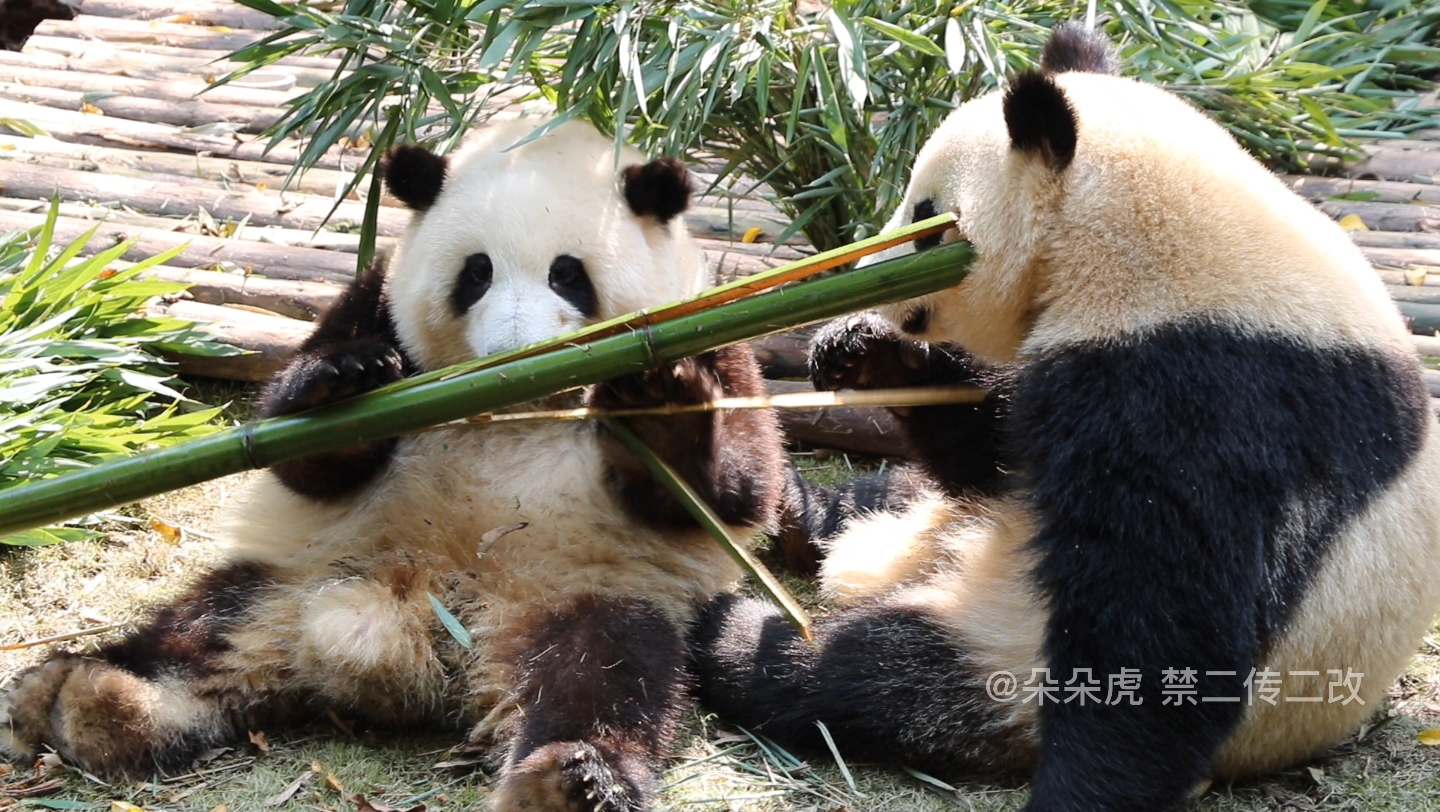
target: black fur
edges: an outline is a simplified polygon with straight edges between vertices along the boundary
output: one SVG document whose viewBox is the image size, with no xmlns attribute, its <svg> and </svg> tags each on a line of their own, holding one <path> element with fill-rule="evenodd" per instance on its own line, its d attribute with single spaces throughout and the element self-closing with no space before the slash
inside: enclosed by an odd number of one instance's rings
<svg viewBox="0 0 1440 812">
<path fill-rule="evenodd" d="M 1004 426 L 1013 379 L 1013 369 L 982 366 L 954 347 L 913 341 L 898 334 L 888 322 L 873 313 L 860 313 L 832 321 L 819 331 L 812 342 L 810 361 L 812 381 L 819 390 L 863 389 L 972 384 L 988 389 L 990 394 L 982 403 L 903 408 L 892 410 L 906 437 L 909 455 L 918 461 L 925 472 L 948 493 L 976 492 L 993 493 L 1002 486 L 1006 469 Z"/>
<path fill-rule="evenodd" d="M 385 157 L 381 169 L 387 187 L 391 193 L 414 211 L 427 211 L 437 200 L 444 186 L 448 169 L 448 160 L 418 145 L 401 145 L 390 150 Z"/>
<path fill-rule="evenodd" d="M 913 223 L 934 217 L 939 214 L 933 199 L 925 199 L 915 204 L 911 221 Z M 914 247 L 917 252 L 936 247 L 940 245 L 943 234 L 937 233 L 914 240 Z"/>
<path fill-rule="evenodd" d="M 1111 809 L 1119 797 L 1127 809 L 1166 809 L 1209 773 L 1210 761 L 1243 714 L 1239 704 L 1209 703 L 1182 709 L 1162 705 L 1162 669 L 1196 668 L 1201 696 L 1244 696 L 1243 679 L 1281 632 L 1344 522 L 1357 516 L 1415 458 L 1425 435 L 1428 395 L 1414 360 L 1362 348 L 1321 350 L 1288 338 L 1255 336 L 1224 325 L 1194 323 L 1161 328 L 1138 340 L 1081 345 L 1039 360 L 1022 372 L 1014 398 L 1014 436 L 1039 524 L 1032 548 L 1040 555 L 1037 579 L 1051 607 L 1044 649 L 1054 674 L 1089 667 L 1098 675 L 1139 668 L 1144 705 L 1091 708 L 1050 704 L 1041 709 L 1042 753 L 1035 776 L 1031 809 Z M 1237 671 L 1235 677 L 1206 677 L 1204 671 Z"/>
<path fill-rule="evenodd" d="M 583 262 L 572 255 L 560 255 L 554 259 L 549 269 L 548 282 L 549 288 L 568 302 L 579 312 L 587 318 L 594 318 L 599 312 L 597 293 Z"/>
<path fill-rule="evenodd" d="M 1041 55 L 1041 70 L 1048 73 L 1058 73 L 1074 71 L 1116 75 L 1120 73 L 1119 59 L 1112 44 L 1101 32 L 1092 30 L 1080 22 L 1065 22 L 1055 28 Z"/>
<path fill-rule="evenodd" d="M 905 466 L 881 474 L 857 477 L 832 488 L 808 480 L 791 467 L 778 532 L 773 535 L 773 549 L 778 552 L 786 569 L 797 574 L 812 575 L 818 572 L 822 552 L 816 542 L 836 536 L 855 517 L 871 512 L 898 511 L 913 501 L 930 483 L 926 475 Z"/>
<path fill-rule="evenodd" d="M 1078 137 L 1076 117 L 1064 93 L 1048 75 L 1033 71 L 1019 74 L 1012 82 L 1003 99 L 1004 116 L 1013 148 L 1025 152 L 1032 152 L 1040 156 L 1053 172 L 1059 173 L 1068 167 L 1075 153 Z"/>
<path fill-rule="evenodd" d="M 692 189 L 688 168 L 680 160 L 673 158 L 660 158 L 643 165 L 632 165 L 623 170 L 624 195 L 631 210 L 638 216 L 654 216 L 661 225 L 685 211 L 689 206 Z"/>
<path fill-rule="evenodd" d="M 176 601 L 157 610 L 149 622 L 124 639 L 101 648 L 98 657 L 144 678 L 153 679 L 164 673 L 183 673 L 189 677 L 201 677 L 213 673 L 215 659 L 232 648 L 225 635 L 244 618 L 256 595 L 268 586 L 274 570 L 273 566 L 260 562 L 237 562 L 207 573 L 196 582 Z"/>
<path fill-rule="evenodd" d="M 624 419 L 626 425 L 686 480 L 727 523 L 773 526 L 785 488 L 783 442 L 775 415 L 767 411 L 749 410 L 722 411 Z M 681 361 L 666 368 L 625 376 L 596 386 L 589 398 L 591 406 L 608 409 L 636 408 L 664 404 L 693 404 L 725 397 L 752 397 L 765 393 L 763 378 L 748 345 L 736 345 Z M 601 426 L 600 433 L 606 457 L 607 481 L 623 506 L 635 517 L 657 528 L 690 527 L 696 522 L 666 488 L 658 483 L 639 459 Z"/>
<path fill-rule="evenodd" d="M 663 759 L 676 732 L 687 685 L 682 631 L 653 606 L 638 600 L 625 601 L 592 595 L 584 597 L 565 609 L 545 614 L 517 640 L 505 643 L 518 674 L 515 697 L 520 709 L 518 730 L 509 755 L 509 770 L 521 772 L 539 766 L 536 762 L 559 760 L 561 779 L 573 808 L 606 812 L 638 812 L 649 807 Z"/>
<path fill-rule="evenodd" d="M 488 254 L 482 252 L 469 255 L 453 285 L 449 301 L 452 312 L 457 316 L 462 316 L 484 297 L 493 282 L 493 263 Z"/>
<path fill-rule="evenodd" d="M 829 752 L 815 722 L 823 722 L 847 762 L 904 763 L 941 776 L 1019 768 L 996 708 L 984 699 L 984 676 L 969 660 L 969 653 L 947 632 L 916 611 L 880 607 L 856 609 L 816 622 L 814 643 L 803 640 L 772 604 L 725 594 L 708 604 L 691 635 L 692 666 L 700 682 L 700 701 L 728 721 L 823 758 Z"/>
<path fill-rule="evenodd" d="M 260 401 L 261 418 L 290 414 L 345 399 L 398 380 L 416 371 L 400 349 L 384 291 L 380 261 L 366 273 L 357 278 L 320 320 L 316 328 L 267 387 Z M 392 438 L 277 463 L 270 467 L 283 484 L 299 494 L 316 499 L 337 499 L 351 494 L 371 480 L 393 456 L 396 440 Z"/>
</svg>

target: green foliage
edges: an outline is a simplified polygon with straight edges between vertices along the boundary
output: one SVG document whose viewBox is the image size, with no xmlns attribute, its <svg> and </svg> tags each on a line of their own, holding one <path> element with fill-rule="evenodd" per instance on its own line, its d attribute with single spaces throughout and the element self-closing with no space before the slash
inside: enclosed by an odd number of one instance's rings
<svg viewBox="0 0 1440 812">
<path fill-rule="evenodd" d="M 76 258 L 94 231 L 63 247 L 52 244 L 58 203 L 42 228 L 0 236 L 0 506 L 6 489 L 141 449 L 171 443 L 211 432 L 218 409 L 199 409 L 171 386 L 173 381 L 157 353 L 163 349 L 210 356 L 235 352 L 196 333 L 187 321 L 143 315 L 150 297 L 181 292 L 184 285 L 137 279 L 138 273 L 179 253 L 179 248 L 117 272 L 107 267 L 129 249 L 129 242 L 87 258 Z M 36 546 L 83 538 L 91 532 L 76 528 L 46 528 L 1 538 L 0 545 Z"/>
<path fill-rule="evenodd" d="M 298 51 L 336 52 L 348 70 L 293 101 L 272 135 L 309 135 L 305 161 L 311 161 L 355 126 L 370 126 L 377 154 L 396 140 L 434 139 L 446 150 L 506 92 L 552 103 L 564 119 L 580 115 L 611 131 L 626 123 L 641 146 L 674 154 L 710 154 L 724 161 L 722 180 L 741 173 L 769 184 L 798 227 L 822 250 L 871 233 L 899 199 L 913 154 L 955 103 L 992 88 L 1015 70 L 1033 66 L 1053 24 L 1084 15 L 1085 3 L 1073 0 L 1004 3 L 940 0 L 839 0 L 806 13 L 790 0 L 644 0 L 618 3 L 593 0 L 348 0 L 330 12 L 310 5 L 282 6 L 270 0 L 238 0 L 284 20 L 290 27 L 235 55 L 257 67 Z M 1426 87 L 1440 57 L 1432 42 L 1440 22 L 1440 6 L 1426 0 L 1251 0 L 1112 0 L 1101 5 L 1101 25 L 1120 46 L 1128 72 L 1173 89 L 1208 109 L 1256 155 L 1283 170 L 1302 166 L 1311 154 L 1345 154 L 1357 135 L 1396 134 L 1437 123 L 1436 111 L 1415 109 L 1411 91 Z"/>
</svg>

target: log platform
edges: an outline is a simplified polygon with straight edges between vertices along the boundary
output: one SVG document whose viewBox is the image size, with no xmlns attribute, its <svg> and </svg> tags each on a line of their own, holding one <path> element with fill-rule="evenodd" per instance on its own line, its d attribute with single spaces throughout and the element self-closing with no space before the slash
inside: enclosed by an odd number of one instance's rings
<svg viewBox="0 0 1440 812">
<path fill-rule="evenodd" d="M 41 225 L 52 196 L 61 200 L 58 239 L 68 242 L 99 224 L 86 252 L 100 251 L 126 238 L 136 242 L 124 259 L 131 262 L 183 243 L 187 248 L 154 275 L 191 283 L 188 298 L 156 306 L 207 323 L 216 336 L 256 352 L 181 370 L 252 381 L 266 378 L 354 274 L 363 198 L 335 199 L 366 155 L 361 147 L 334 148 L 298 179 L 287 177 L 302 145 L 290 139 L 267 148 L 259 134 L 280 115 L 286 102 L 331 74 L 339 63 L 324 57 L 288 58 L 270 67 L 284 75 L 286 89 L 229 85 L 201 93 L 234 65 L 227 53 L 274 33 L 274 20 L 226 0 L 68 0 L 74 18 L 41 21 L 19 51 L 0 50 L 0 234 Z M 1369 143 L 1364 161 L 1326 166 L 1324 176 L 1286 176 L 1284 181 L 1331 216 L 1344 221 L 1414 327 L 1419 355 L 1440 355 L 1440 320 L 1440 131 Z M 702 197 L 687 216 L 720 280 L 743 276 L 802 256 L 810 250 L 802 241 L 773 245 L 788 221 L 764 196 L 764 189 L 742 196 L 719 191 Z M 791 432 L 811 443 L 866 453 L 893 446 L 892 427 L 882 410 L 852 410 L 790 418 Z M 772 378 L 803 375 L 803 341 L 782 335 L 759 347 Z M 378 242 L 383 249 L 403 227 L 408 215 L 395 201 L 382 200 Z M 1431 394 L 1440 394 L 1440 373 L 1435 373 Z M 502 108 L 497 116 L 514 116 L 519 108 Z"/>
</svg>

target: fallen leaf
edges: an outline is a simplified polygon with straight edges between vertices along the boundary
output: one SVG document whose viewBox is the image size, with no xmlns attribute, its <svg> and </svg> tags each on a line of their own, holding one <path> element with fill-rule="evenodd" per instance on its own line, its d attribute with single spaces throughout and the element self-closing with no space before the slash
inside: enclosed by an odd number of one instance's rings
<svg viewBox="0 0 1440 812">
<path fill-rule="evenodd" d="M 145 812 L 142 808 L 128 802 L 116 800 L 112 800 L 110 808 L 111 812 Z"/>
<path fill-rule="evenodd" d="M 1370 230 L 1359 215 L 1353 213 L 1343 216 L 1338 222 L 1341 228 L 1347 232 L 1360 231 L 1368 231 Z"/>
<path fill-rule="evenodd" d="M 1403 273 L 1407 285 L 1416 286 L 1423 286 L 1426 280 L 1428 271 L 1424 266 L 1412 266 L 1405 269 Z"/>
<path fill-rule="evenodd" d="M 345 788 L 340 779 L 332 773 L 327 773 L 326 775 L 325 782 L 328 787 L 336 792 L 343 793 Z"/>
<path fill-rule="evenodd" d="M 266 735 L 263 731 L 251 731 L 248 733 L 249 741 L 263 754 L 269 754 L 271 747 Z"/>
<path fill-rule="evenodd" d="M 456 769 L 472 768 L 484 764 L 484 761 L 477 759 L 460 759 L 443 761 L 432 765 L 431 769 L 435 770 Z"/>
<path fill-rule="evenodd" d="M 257 191 L 262 192 L 266 191 L 268 185 L 267 182 L 262 180 L 256 183 L 256 187 Z"/>
<path fill-rule="evenodd" d="M 165 542 L 172 544 L 179 544 L 184 536 L 181 529 L 158 518 L 151 518 L 149 523 L 151 528 L 158 533 Z"/>
<path fill-rule="evenodd" d="M 1417 735 L 1417 739 L 1422 745 L 1429 746 L 1440 746 L 1440 728 L 1430 728 L 1420 731 Z"/>
<path fill-rule="evenodd" d="M 7 151 L 12 151 L 16 149 L 16 147 L 14 144 L 10 144 L 0 144 L 0 150 Z"/>
<path fill-rule="evenodd" d="M 1317 784 L 1323 784 L 1325 779 L 1325 775 L 1322 769 L 1312 766 L 1306 768 L 1310 776 L 1315 782 Z"/>
<path fill-rule="evenodd" d="M 752 227 L 746 231 L 742 237 L 742 243 L 750 244 L 756 242 L 757 239 L 763 235 L 764 231 L 762 227 Z"/>
<path fill-rule="evenodd" d="M 103 111 L 95 105 L 88 102 L 82 102 L 80 109 L 82 113 L 94 115 L 103 115 Z"/>
<path fill-rule="evenodd" d="M 212 812 L 228 812 L 228 807 L 224 804 L 220 804 L 209 811 Z"/>
<path fill-rule="evenodd" d="M 477 551 L 482 555 L 494 544 L 506 535 L 513 532 L 526 528 L 529 523 L 523 522 L 500 526 L 483 534 Z"/>
<path fill-rule="evenodd" d="M 296 794 L 314 778 L 315 772 L 310 771 L 303 773 L 275 795 L 265 799 L 264 805 L 268 807 L 277 807 L 289 802 Z"/>
<path fill-rule="evenodd" d="M 390 805 L 381 801 L 370 801 L 362 794 L 357 793 L 346 796 L 346 800 L 356 804 L 356 812 L 425 812 L 426 806 L 422 803 L 404 809 Z"/>
<path fill-rule="evenodd" d="M 202 752 L 195 757 L 193 763 L 197 766 L 202 766 L 207 765 L 234 749 L 229 747 L 219 747 L 210 749 Z"/>
</svg>

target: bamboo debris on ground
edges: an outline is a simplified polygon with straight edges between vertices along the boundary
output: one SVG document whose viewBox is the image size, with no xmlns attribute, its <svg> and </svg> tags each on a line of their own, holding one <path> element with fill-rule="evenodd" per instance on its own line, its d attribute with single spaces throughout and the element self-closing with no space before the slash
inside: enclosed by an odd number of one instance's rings
<svg viewBox="0 0 1440 812">
<path fill-rule="evenodd" d="M 200 99 L 214 103 L 242 105 L 254 108 L 280 108 L 303 91 L 281 91 L 244 87 L 233 84 L 213 86 L 192 75 L 139 76 L 87 73 L 0 61 L 0 80 L 28 86 L 38 86 L 89 93 L 114 92 L 161 101 L 188 101 Z"/>
<path fill-rule="evenodd" d="M 220 52 L 217 56 L 243 48 L 256 42 L 265 35 L 251 30 L 234 30 L 227 26 L 210 26 L 152 20 L 147 21 L 87 14 L 88 9 L 82 4 L 80 14 L 67 21 L 46 21 L 37 26 L 35 34 L 42 36 L 88 40 L 99 40 L 111 45 L 124 44 L 169 46 Z"/>
</svg>

